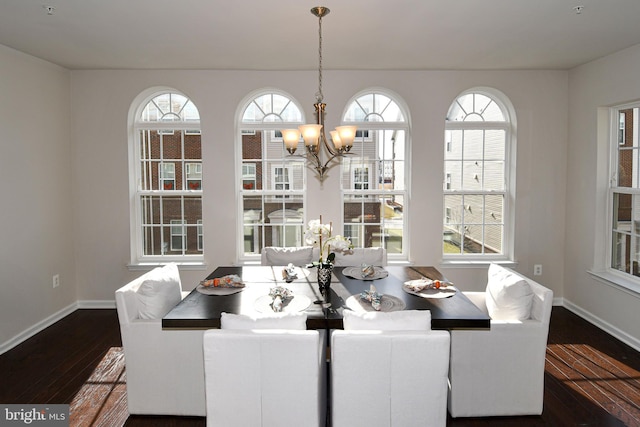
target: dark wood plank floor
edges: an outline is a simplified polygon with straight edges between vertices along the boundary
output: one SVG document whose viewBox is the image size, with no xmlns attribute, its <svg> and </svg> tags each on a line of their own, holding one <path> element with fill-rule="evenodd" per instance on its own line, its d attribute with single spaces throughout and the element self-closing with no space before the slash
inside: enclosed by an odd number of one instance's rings
<svg viewBox="0 0 640 427">
<path fill-rule="evenodd" d="M 78 310 L 0 357 L 0 403 L 42 404 L 51 403 L 70 403 L 71 426 L 113 426 L 160 427 L 205 426 L 205 419 L 197 417 L 162 417 L 128 416 L 126 404 L 126 376 L 116 310 Z M 610 336 L 562 307 L 553 307 L 546 366 L 544 409 L 542 416 L 462 419 L 449 419 L 446 425 L 460 427 L 509 426 L 640 426 L 640 353 Z"/>
</svg>

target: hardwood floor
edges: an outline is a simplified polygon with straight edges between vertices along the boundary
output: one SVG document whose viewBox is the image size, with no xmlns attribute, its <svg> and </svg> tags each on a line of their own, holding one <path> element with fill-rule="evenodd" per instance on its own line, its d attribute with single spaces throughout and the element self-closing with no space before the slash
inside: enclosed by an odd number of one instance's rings
<svg viewBox="0 0 640 427">
<path fill-rule="evenodd" d="M 126 376 L 116 310 L 78 310 L 65 318 L 13 349 L 0 356 L 0 403 L 41 404 L 70 403 L 70 426 L 184 427 L 205 426 L 205 418 L 193 417 L 170 417 L 128 416 L 126 404 Z M 640 426 L 640 353 L 610 336 L 562 307 L 553 307 L 546 364 L 544 410 L 541 416 L 517 417 L 448 419 L 447 426 L 469 427 L 492 426 Z"/>
</svg>

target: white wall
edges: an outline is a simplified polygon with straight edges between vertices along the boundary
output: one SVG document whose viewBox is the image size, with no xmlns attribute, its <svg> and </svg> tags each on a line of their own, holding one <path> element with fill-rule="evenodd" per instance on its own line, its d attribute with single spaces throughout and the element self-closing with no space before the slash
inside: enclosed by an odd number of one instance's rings
<svg viewBox="0 0 640 427">
<path fill-rule="evenodd" d="M 243 99 L 254 90 L 271 86 L 288 92 L 302 104 L 308 121 L 313 121 L 313 104 L 317 81 L 317 72 L 187 71 L 100 71 L 72 71 L 75 207 L 75 254 L 79 300 L 112 300 L 114 290 L 141 272 L 126 269 L 129 258 L 129 217 L 127 154 L 127 113 L 133 99 L 146 88 L 157 86 L 173 87 L 190 96 L 200 110 L 203 134 L 205 257 L 209 267 L 200 271 L 182 271 L 184 287 L 192 289 L 203 276 L 218 266 L 235 263 L 235 246 L 234 129 L 236 110 Z M 564 269 L 564 237 L 567 125 L 568 73 L 561 71 L 489 71 L 483 72 L 413 71 L 324 71 L 324 87 L 328 128 L 336 125 L 348 100 L 359 91 L 373 87 L 386 88 L 398 94 L 408 105 L 412 123 L 412 183 L 410 206 L 411 259 L 414 263 L 440 266 L 446 275 L 464 289 L 482 289 L 486 282 L 486 270 L 482 268 L 451 268 L 440 265 L 442 237 L 442 171 L 444 120 L 448 107 L 460 92 L 475 86 L 494 87 L 507 95 L 515 107 L 518 125 L 517 146 L 517 191 L 516 268 L 526 274 L 532 274 L 533 264 L 543 264 L 544 274 L 539 279 L 561 297 Z M 323 186 L 309 174 L 308 215 L 340 223 L 339 173 L 331 171 Z"/>
<path fill-rule="evenodd" d="M 80 301 L 87 305 L 113 302 L 115 289 L 142 273 L 126 268 L 130 259 L 127 124 L 127 114 L 135 96 L 153 86 L 174 87 L 191 97 L 200 110 L 203 130 L 205 256 L 208 266 L 202 270 L 181 271 L 184 285 L 188 290 L 217 266 L 235 263 L 235 191 L 233 177 L 236 108 L 250 92 L 271 86 L 288 92 L 304 106 L 307 121 L 313 121 L 313 100 L 317 82 L 316 71 L 303 72 L 98 70 L 69 71 L 0 46 L 0 124 L 2 190 L 5 197 L 0 216 L 6 231 L 0 262 L 0 342 L 5 346 L 37 327 L 39 323 Z M 365 88 L 386 88 L 398 94 L 409 108 L 412 125 L 412 144 L 409 156 L 412 163 L 410 234 L 411 262 L 437 266 L 463 289 L 483 289 L 486 279 L 485 268 L 457 268 L 441 265 L 442 171 L 444 120 L 448 107 L 460 92 L 477 86 L 497 88 L 508 96 L 516 109 L 518 128 L 517 143 L 516 270 L 532 275 L 533 264 L 543 264 L 544 274 L 538 280 L 553 289 L 558 298 L 564 294 L 564 244 L 568 118 L 568 73 L 561 71 L 324 71 L 324 87 L 328 127 L 335 127 L 349 98 Z M 323 186 L 309 174 L 308 218 L 319 216 L 340 223 L 339 174 L 331 171 Z M 51 288 L 51 275 L 59 273 L 63 283 L 55 290 Z"/>
<path fill-rule="evenodd" d="M 2 243 L 0 247 L 0 354 L 6 345 L 23 340 L 42 321 L 75 303 L 77 299 L 73 239 L 73 201 L 71 185 L 72 168 L 70 131 L 71 127 L 70 103 L 71 91 L 69 71 L 49 63 L 0 45 L 0 177 Z M 61 285 L 53 290 L 52 277 L 55 273 L 60 275 Z"/>
<path fill-rule="evenodd" d="M 598 242 L 596 233 L 606 221 L 605 210 L 607 200 L 604 192 L 608 178 L 608 142 L 605 138 L 597 139 L 598 109 L 627 102 L 640 99 L 640 44 L 618 53 L 576 68 L 570 72 L 569 121 L 569 156 L 567 166 L 566 236 L 565 297 L 568 303 L 574 304 L 595 322 L 611 330 L 638 347 L 640 343 L 640 323 L 637 318 L 640 307 L 640 296 L 609 285 L 596 279 L 587 272 L 593 268 L 594 250 L 607 251 L 606 245 Z"/>
</svg>

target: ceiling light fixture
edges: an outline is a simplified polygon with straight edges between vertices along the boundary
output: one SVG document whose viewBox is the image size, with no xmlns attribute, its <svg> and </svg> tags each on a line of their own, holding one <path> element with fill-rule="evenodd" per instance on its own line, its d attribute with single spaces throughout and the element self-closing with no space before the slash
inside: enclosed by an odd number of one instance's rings
<svg viewBox="0 0 640 427">
<path fill-rule="evenodd" d="M 283 141 L 288 152 L 293 155 L 297 148 L 301 135 L 306 148 L 306 159 L 315 170 L 321 182 L 324 180 L 325 174 L 333 160 L 342 156 L 350 151 L 354 142 L 357 126 L 339 126 L 331 133 L 332 144 L 327 139 L 324 126 L 326 105 L 323 101 L 322 82 L 322 18 L 330 12 L 328 8 L 320 6 L 311 9 L 312 14 L 318 17 L 319 27 L 319 45 L 318 90 L 316 94 L 315 113 L 317 119 L 316 124 L 299 125 L 298 129 L 286 129 L 282 130 Z M 322 151 L 326 151 L 328 159 L 324 162 Z"/>
</svg>

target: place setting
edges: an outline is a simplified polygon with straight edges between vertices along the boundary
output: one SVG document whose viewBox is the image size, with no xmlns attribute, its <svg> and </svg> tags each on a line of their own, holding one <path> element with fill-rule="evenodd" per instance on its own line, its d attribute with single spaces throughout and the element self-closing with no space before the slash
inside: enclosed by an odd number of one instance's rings
<svg viewBox="0 0 640 427">
<path fill-rule="evenodd" d="M 457 288 L 453 286 L 452 282 L 440 280 L 434 280 L 423 277 L 421 279 L 406 281 L 401 288 L 406 292 L 413 295 L 424 298 L 432 298 L 436 299 L 441 298 L 448 298 L 453 296 L 457 293 Z"/>
<path fill-rule="evenodd" d="M 305 295 L 296 294 L 289 289 L 283 286 L 277 286 L 272 288 L 271 287 L 269 294 L 261 296 L 254 301 L 254 309 L 261 313 L 291 313 L 303 311 L 309 307 L 312 301 Z"/>
<path fill-rule="evenodd" d="M 376 311 L 385 312 L 400 311 L 405 309 L 406 305 L 402 299 L 392 295 L 380 294 L 372 283 L 369 288 L 370 289 L 351 296 L 345 302 L 346 307 L 356 312 L 365 312 Z"/>
<path fill-rule="evenodd" d="M 342 272 L 346 276 L 355 279 L 369 281 L 376 280 L 388 277 L 388 272 L 384 268 L 366 264 L 363 264 L 360 266 L 345 267 Z"/>
<path fill-rule="evenodd" d="M 217 278 L 207 279 L 200 282 L 196 289 L 199 292 L 206 295 L 216 295 L 221 296 L 234 294 L 242 291 L 246 287 L 242 280 L 238 275 L 232 274 L 234 275 L 227 275 Z"/>
</svg>

